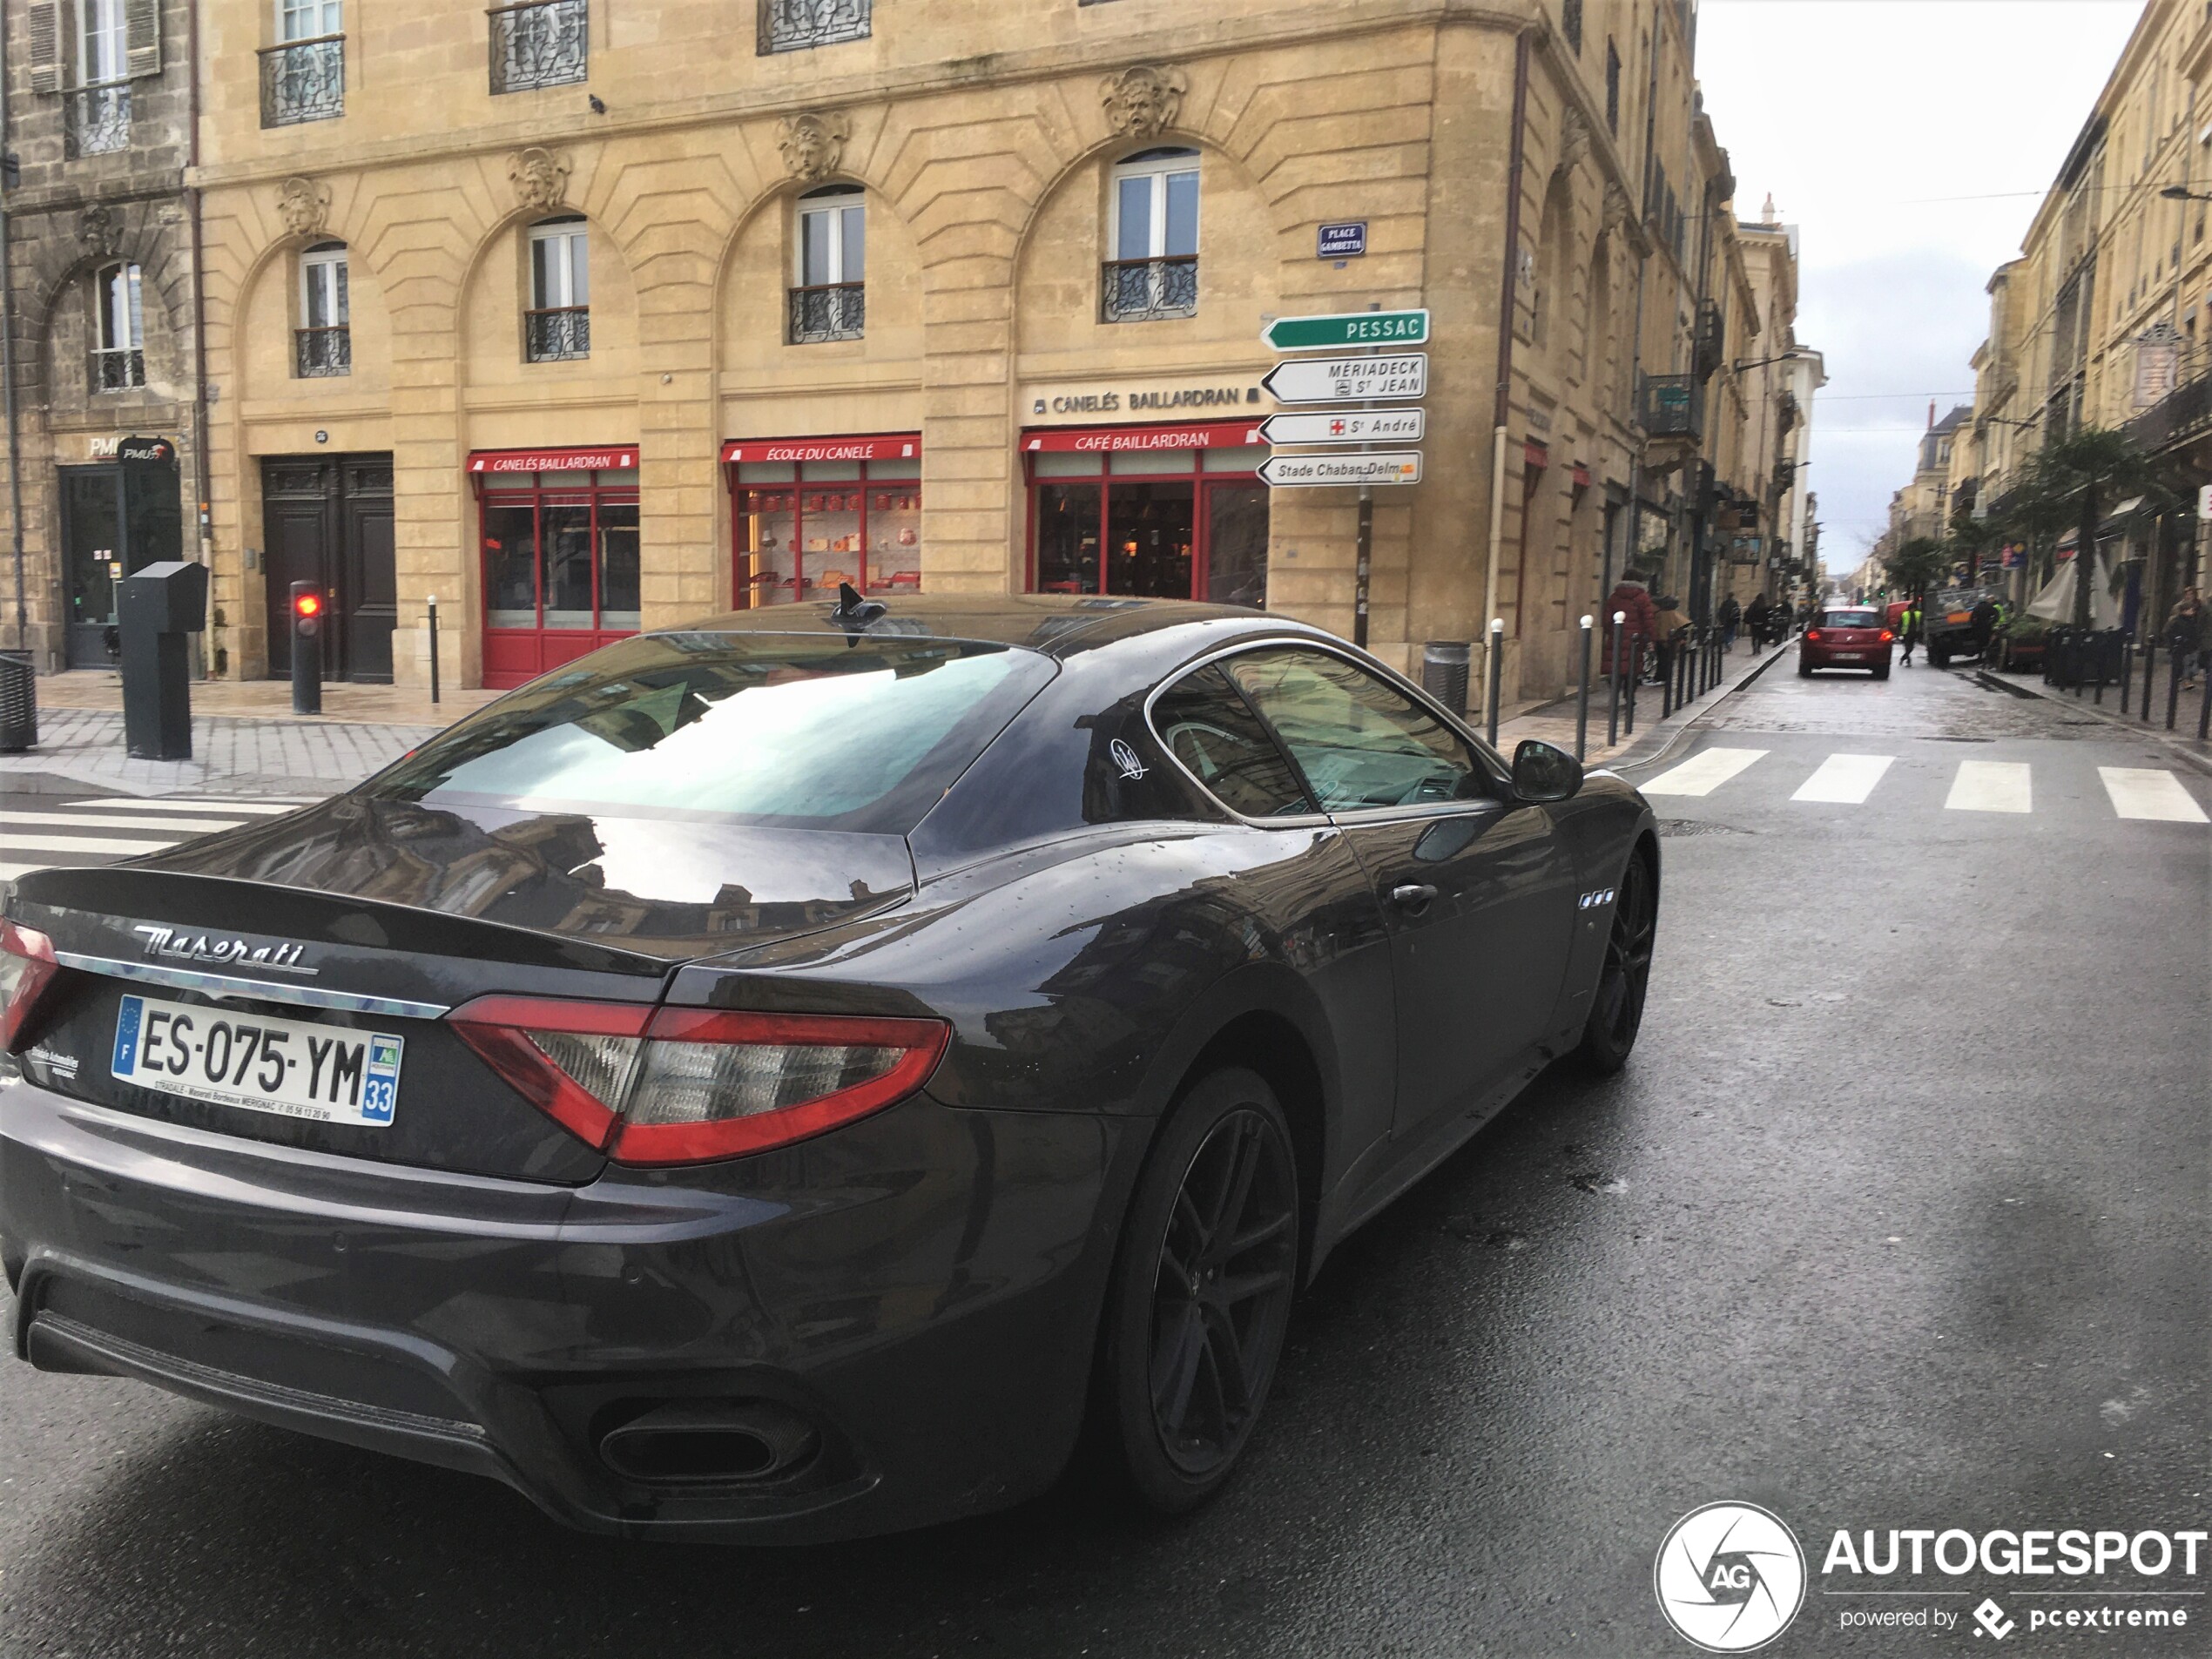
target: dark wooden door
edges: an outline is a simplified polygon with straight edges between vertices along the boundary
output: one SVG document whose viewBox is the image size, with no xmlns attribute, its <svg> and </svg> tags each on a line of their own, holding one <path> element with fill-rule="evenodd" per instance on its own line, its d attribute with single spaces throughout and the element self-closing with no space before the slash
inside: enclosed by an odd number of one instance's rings
<svg viewBox="0 0 2212 1659">
<path fill-rule="evenodd" d="M 391 456 L 368 455 L 334 457 L 268 457 L 263 461 L 264 516 L 270 674 L 280 678 L 290 672 L 290 588 L 294 582 L 314 582 L 327 601 L 322 640 L 325 679 L 389 683 L 392 678 L 392 634 L 397 617 Z"/>
</svg>

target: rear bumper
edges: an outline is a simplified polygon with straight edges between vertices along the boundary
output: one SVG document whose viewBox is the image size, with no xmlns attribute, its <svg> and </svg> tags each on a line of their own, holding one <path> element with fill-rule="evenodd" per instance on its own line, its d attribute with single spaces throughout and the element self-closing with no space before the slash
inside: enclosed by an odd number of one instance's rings
<svg viewBox="0 0 2212 1659">
<path fill-rule="evenodd" d="M 1800 642 L 1800 651 L 1804 664 L 1813 669 L 1852 669 L 1872 670 L 1889 665 L 1892 661 L 1892 647 L 1862 647 L 1857 651 L 1831 651 L 1819 647 L 1806 647 Z"/>
<path fill-rule="evenodd" d="M 139 1120 L 19 1083 L 0 1089 L 0 1244 L 16 1292 L 14 1352 L 44 1368 L 130 1376 L 289 1428 L 502 1480 L 570 1526 L 622 1534 L 796 1543 L 899 1529 L 1017 1502 L 1055 1480 L 1074 1445 L 1117 1223 L 1149 1124 L 1084 1114 L 956 1111 L 923 1097 L 786 1151 L 670 1176 L 615 1172 L 574 1190 L 368 1164 Z M 610 1469 L 597 1449 L 607 1428 L 659 1405 L 764 1400 L 806 1420 L 819 1447 L 800 1465 L 765 1480 L 637 1482 Z"/>
</svg>

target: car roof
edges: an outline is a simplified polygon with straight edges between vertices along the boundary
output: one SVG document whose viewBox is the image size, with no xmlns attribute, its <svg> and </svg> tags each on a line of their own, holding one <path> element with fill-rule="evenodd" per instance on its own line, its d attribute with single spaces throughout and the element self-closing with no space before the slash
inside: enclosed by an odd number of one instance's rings
<svg viewBox="0 0 2212 1659">
<path fill-rule="evenodd" d="M 1058 658 L 1171 630 L 1186 629 L 1225 641 L 1245 632 L 1320 634 L 1318 631 L 1253 610 L 1184 600 L 1028 594 L 965 596 L 871 596 L 866 619 L 838 617 L 836 602 L 826 599 L 723 613 L 679 626 L 648 631 L 656 635 L 709 633 L 823 634 L 867 637 L 930 637 L 988 642 L 1023 647 Z"/>
</svg>

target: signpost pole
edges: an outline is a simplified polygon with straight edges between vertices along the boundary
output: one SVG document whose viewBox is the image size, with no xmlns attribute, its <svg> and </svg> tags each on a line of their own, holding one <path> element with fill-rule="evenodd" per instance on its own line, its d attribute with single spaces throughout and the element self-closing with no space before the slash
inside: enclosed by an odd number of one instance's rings
<svg viewBox="0 0 2212 1659">
<path fill-rule="evenodd" d="M 1354 644 L 1364 650 L 1368 643 L 1370 586 L 1372 538 L 1372 489 L 1363 485 L 1359 490 L 1356 545 Z"/>
<path fill-rule="evenodd" d="M 1494 750 L 1497 747 L 1500 714 L 1499 706 L 1501 685 L 1501 644 L 1504 625 L 1501 618 L 1493 617 L 1488 625 L 1487 682 L 1486 691 L 1487 740 Z"/>
</svg>

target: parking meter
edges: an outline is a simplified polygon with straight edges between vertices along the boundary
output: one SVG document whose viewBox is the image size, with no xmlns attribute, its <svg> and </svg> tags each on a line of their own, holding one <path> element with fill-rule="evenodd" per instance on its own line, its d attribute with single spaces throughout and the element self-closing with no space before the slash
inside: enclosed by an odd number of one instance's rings
<svg viewBox="0 0 2212 1659">
<path fill-rule="evenodd" d="M 127 753 L 133 759 L 178 760 L 192 758 L 187 635 L 203 631 L 208 595 L 207 567 L 187 560 L 166 560 L 146 564 L 122 581 L 119 603 L 120 651 Z"/>
<path fill-rule="evenodd" d="M 300 715 L 320 713 L 321 653 L 320 635 L 325 601 L 318 584 L 302 581 L 291 585 L 291 617 L 292 636 L 290 659 L 293 711 Z"/>
</svg>

